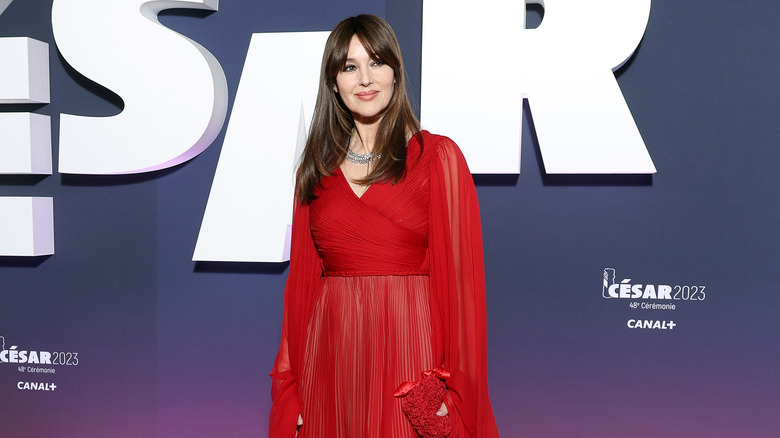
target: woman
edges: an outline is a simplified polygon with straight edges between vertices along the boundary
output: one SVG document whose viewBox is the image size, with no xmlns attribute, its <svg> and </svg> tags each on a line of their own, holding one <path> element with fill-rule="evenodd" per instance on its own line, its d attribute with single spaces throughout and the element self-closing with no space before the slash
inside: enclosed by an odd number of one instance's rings
<svg viewBox="0 0 780 438">
<path fill-rule="evenodd" d="M 486 370 L 484 269 L 478 206 L 473 180 L 460 151 L 450 139 L 421 131 L 407 98 L 403 65 L 396 36 L 385 20 L 369 14 L 346 19 L 335 27 L 326 44 L 316 105 L 311 130 L 298 172 L 290 267 L 285 293 L 285 306 L 281 345 L 271 376 L 273 380 L 270 437 L 396 437 L 439 436 L 488 438 L 498 436 L 488 396 Z"/>
</svg>

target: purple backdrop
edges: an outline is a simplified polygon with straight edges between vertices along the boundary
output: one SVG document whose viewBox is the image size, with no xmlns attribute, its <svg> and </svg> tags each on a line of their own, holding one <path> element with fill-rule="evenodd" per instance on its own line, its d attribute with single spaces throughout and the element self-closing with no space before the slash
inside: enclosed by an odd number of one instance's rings
<svg viewBox="0 0 780 438">
<path fill-rule="evenodd" d="M 524 125 L 523 170 L 518 177 L 476 176 L 482 211 L 487 270 L 491 396 L 502 437 L 776 437 L 780 404 L 777 275 L 780 240 L 774 229 L 780 218 L 775 174 L 780 152 L 777 147 L 780 54 L 776 48 L 780 4 L 763 1 L 736 2 L 723 0 L 681 2 L 655 0 L 644 39 L 633 59 L 616 74 L 659 173 L 652 177 L 553 177 L 544 174 L 529 118 Z M 36 259 L 0 257 L 0 332 L 6 349 L 58 352 L 79 364 L 55 366 L 55 374 L 21 370 L 14 363 L 0 363 L 0 431 L 7 437 L 265 437 L 270 399 L 268 373 L 278 345 L 286 264 L 195 263 L 190 261 L 222 142 L 222 135 L 201 156 L 175 168 L 144 175 L 113 177 L 67 176 L 32 177 L 0 176 L 0 196 L 54 196 L 56 255 Z M 328 30 L 343 17 L 366 11 L 386 17 L 397 30 L 405 53 L 413 93 L 419 96 L 421 1 L 243 1 L 223 1 L 215 14 L 167 11 L 160 22 L 201 43 L 219 59 L 228 78 L 231 105 L 252 32 Z M 0 111 L 32 111 L 52 115 L 55 163 L 57 154 L 58 114 L 109 115 L 122 109 L 116 96 L 77 73 L 58 56 L 51 32 L 51 0 L 16 0 L 0 17 L 0 36 L 28 36 L 50 43 L 52 103 L 42 106 L 0 105 Z M 705 286 L 706 300 L 676 302 L 675 310 L 631 308 L 649 300 L 607 299 L 602 296 L 603 269 L 613 268 L 618 282 L 679 286 Z M 628 320 L 675 320 L 674 330 L 631 329 Z M 484 83 L 500 83 L 497 61 L 485 62 Z M 56 384 L 55 390 L 18 390 L 19 381 Z"/>
</svg>

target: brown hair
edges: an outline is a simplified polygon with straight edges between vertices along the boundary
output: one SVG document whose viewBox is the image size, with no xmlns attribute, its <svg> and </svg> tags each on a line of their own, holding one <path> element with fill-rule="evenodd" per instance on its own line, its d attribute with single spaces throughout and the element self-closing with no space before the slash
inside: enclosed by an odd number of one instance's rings
<svg viewBox="0 0 780 438">
<path fill-rule="evenodd" d="M 380 60 L 393 69 L 396 81 L 393 94 L 380 122 L 374 153 L 383 155 L 375 164 L 370 174 L 358 182 L 362 184 L 377 182 L 397 182 L 403 177 L 406 166 L 406 149 L 409 133 L 416 134 L 420 132 L 420 125 L 413 112 L 406 90 L 405 73 L 399 44 L 392 28 L 385 20 L 373 15 L 364 14 L 342 20 L 333 30 L 327 40 L 323 56 L 318 93 L 310 131 L 297 174 L 297 195 L 300 201 L 307 204 L 315 199 L 314 190 L 323 176 L 329 176 L 345 158 L 349 140 L 354 124 L 351 113 L 334 90 L 338 73 L 344 68 L 351 39 L 356 35 L 372 59 Z"/>
</svg>

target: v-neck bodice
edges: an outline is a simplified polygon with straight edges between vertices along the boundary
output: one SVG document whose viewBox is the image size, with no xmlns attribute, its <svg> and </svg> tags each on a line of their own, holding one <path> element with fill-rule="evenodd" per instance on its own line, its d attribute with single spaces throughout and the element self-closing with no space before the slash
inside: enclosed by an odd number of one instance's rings
<svg viewBox="0 0 780 438">
<path fill-rule="evenodd" d="M 429 176 L 430 158 L 425 148 L 421 156 L 419 143 L 413 137 L 408 146 L 407 170 L 403 179 L 396 183 L 374 183 L 360 198 L 353 190 L 340 168 L 333 175 L 322 178 L 315 194 L 318 198 L 310 204 L 312 235 L 323 263 L 325 275 L 398 275 L 427 274 L 429 270 L 427 258 L 428 238 Z"/>
<path fill-rule="evenodd" d="M 371 185 L 365 188 L 362 194 L 360 195 L 353 189 L 348 177 L 340 167 L 335 171 L 336 175 L 340 175 L 343 181 L 353 194 L 357 198 L 362 199 L 366 194 L 371 187 Z"/>
</svg>

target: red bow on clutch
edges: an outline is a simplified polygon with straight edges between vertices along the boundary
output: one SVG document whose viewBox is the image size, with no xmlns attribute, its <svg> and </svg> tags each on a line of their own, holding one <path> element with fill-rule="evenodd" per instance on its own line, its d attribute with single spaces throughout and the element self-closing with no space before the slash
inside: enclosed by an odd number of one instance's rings
<svg viewBox="0 0 780 438">
<path fill-rule="evenodd" d="M 441 368 L 435 369 L 423 372 L 423 378 L 418 382 L 404 382 L 394 391 L 394 396 L 401 398 L 402 409 L 410 421 L 415 430 L 424 438 L 443 438 L 449 436 L 451 429 L 451 419 L 449 415 L 443 416 L 436 415 L 443 401 L 447 389 L 444 381 L 450 377 L 449 372 Z"/>
</svg>

